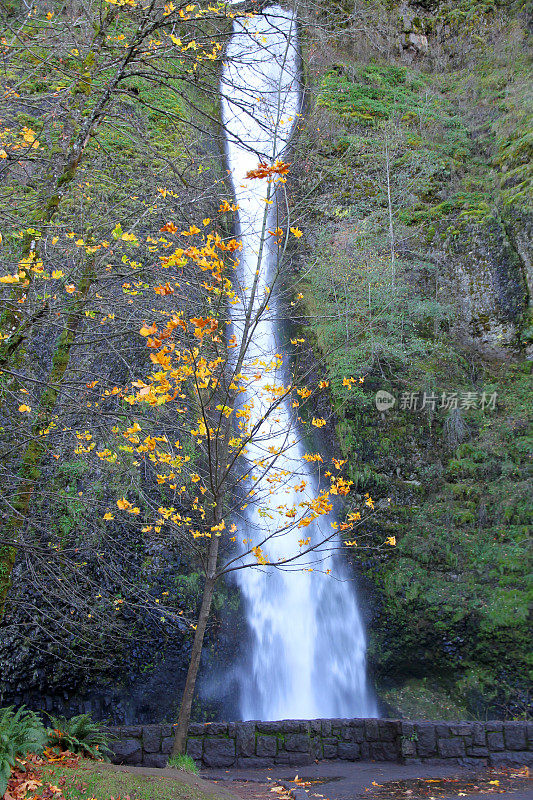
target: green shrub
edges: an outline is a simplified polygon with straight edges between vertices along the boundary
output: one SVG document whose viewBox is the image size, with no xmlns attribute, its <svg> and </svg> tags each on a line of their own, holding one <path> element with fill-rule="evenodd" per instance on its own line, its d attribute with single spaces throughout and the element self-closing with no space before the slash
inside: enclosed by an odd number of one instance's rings
<svg viewBox="0 0 533 800">
<path fill-rule="evenodd" d="M 174 768 L 191 773 L 196 775 L 200 774 L 198 768 L 191 756 L 184 754 L 179 754 L 179 755 L 170 757 L 168 761 L 168 766 Z"/>
<path fill-rule="evenodd" d="M 29 752 L 41 753 L 47 741 L 46 730 L 40 718 L 30 710 L 23 706 L 15 712 L 14 707 L 0 708 L 0 797 L 5 793 L 11 770 L 14 766 L 18 756 L 23 756 Z"/>
<path fill-rule="evenodd" d="M 81 714 L 68 719 L 61 717 L 50 717 L 51 727 L 48 731 L 49 742 L 51 746 L 57 746 L 63 750 L 67 750 L 88 757 L 100 760 L 109 760 L 108 755 L 112 752 L 108 746 L 109 736 L 104 732 L 102 724 L 92 720 L 89 714 Z"/>
</svg>

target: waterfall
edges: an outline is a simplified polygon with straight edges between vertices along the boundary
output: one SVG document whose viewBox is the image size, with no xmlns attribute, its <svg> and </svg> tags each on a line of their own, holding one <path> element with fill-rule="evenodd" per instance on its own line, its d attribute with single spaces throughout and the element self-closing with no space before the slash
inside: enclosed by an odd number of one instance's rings
<svg viewBox="0 0 533 800">
<path fill-rule="evenodd" d="M 365 634 L 352 581 L 336 548 L 329 545 L 318 555 L 308 555 L 302 569 L 296 563 L 292 569 L 281 570 L 271 567 L 246 568 L 235 573 L 245 601 L 247 620 L 253 635 L 250 664 L 240 677 L 242 719 L 264 719 L 377 716 L 374 698 L 367 686 L 365 668 Z M 227 160 L 238 205 L 239 236 L 243 246 L 233 285 L 241 302 L 232 306 L 232 326 L 237 338 L 244 326 L 243 309 L 251 303 L 257 310 L 276 276 L 278 247 L 267 234 L 270 245 L 262 244 L 266 227 L 276 227 L 276 194 L 269 196 L 267 180 L 245 180 L 246 173 L 256 168 L 259 161 L 272 162 L 285 151 L 299 110 L 300 100 L 296 20 L 291 10 L 275 5 L 255 17 L 236 19 L 224 62 L 221 86 L 223 120 L 226 132 Z M 250 504 L 244 512 L 247 540 L 256 543 L 285 524 L 279 508 L 316 496 L 316 480 L 302 458 L 304 451 L 289 400 L 261 425 L 260 435 L 246 453 L 251 463 L 269 456 L 269 447 L 284 448 L 275 469 L 301 481 L 298 493 L 293 487 L 294 479 L 268 493 L 267 487 L 259 487 L 261 503 Z M 331 517 L 321 517 L 307 528 L 279 533 L 264 543 L 269 561 L 276 562 L 298 551 L 298 540 L 305 536 L 315 543 L 332 534 Z M 263 315 L 255 331 L 248 353 L 248 364 L 268 361 L 281 351 L 281 331 L 276 319 L 276 300 L 273 292 L 268 313 Z M 260 420 L 266 409 L 268 386 L 274 379 L 270 372 L 250 381 L 245 401 L 253 399 L 252 420 Z M 259 269 L 256 294 L 252 299 L 251 289 Z M 269 215 L 265 221 L 265 197 L 268 201 Z M 281 366 L 277 380 L 283 379 Z"/>
</svg>

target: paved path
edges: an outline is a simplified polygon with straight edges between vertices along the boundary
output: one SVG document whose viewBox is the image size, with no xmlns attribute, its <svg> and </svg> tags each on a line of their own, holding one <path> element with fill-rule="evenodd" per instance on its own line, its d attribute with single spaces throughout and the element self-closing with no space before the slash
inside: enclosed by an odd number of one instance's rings
<svg viewBox="0 0 533 800">
<path fill-rule="evenodd" d="M 223 786 L 244 800 L 284 799 L 290 797 L 296 800 L 340 800 L 407 800 L 455 800 L 459 797 L 466 797 L 475 800 L 493 800 L 504 795 L 511 800 L 533 800 L 533 783 L 521 769 L 515 768 L 474 771 L 455 766 L 440 765 L 430 766 L 425 764 L 405 765 L 388 762 L 321 762 L 307 767 L 277 767 L 255 770 L 240 769 L 202 771 L 202 777 Z M 273 790 L 280 783 L 292 789 L 292 794 Z M 293 781 L 297 773 L 300 780 L 297 784 Z"/>
</svg>

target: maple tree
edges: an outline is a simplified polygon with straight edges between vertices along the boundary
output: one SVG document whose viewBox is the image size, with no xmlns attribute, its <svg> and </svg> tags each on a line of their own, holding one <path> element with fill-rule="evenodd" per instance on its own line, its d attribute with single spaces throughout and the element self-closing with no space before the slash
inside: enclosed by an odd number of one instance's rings
<svg viewBox="0 0 533 800">
<path fill-rule="evenodd" d="M 315 394 L 329 387 L 324 379 L 310 389 L 293 373 L 288 381 L 282 379 L 286 369 L 280 352 L 258 357 L 252 344 L 262 321 L 267 318 L 283 267 L 283 254 L 288 234 L 299 239 L 299 228 L 278 224 L 264 235 L 275 240 L 278 250 L 277 262 L 262 296 L 258 297 L 259 259 L 254 286 L 248 294 L 242 291 L 233 271 L 238 267 L 241 242 L 213 231 L 211 219 L 203 219 L 201 228 L 194 224 L 181 231 L 170 221 L 161 230 L 178 245 L 159 256 L 165 282 L 153 288 L 156 294 L 172 302 L 155 310 L 157 318 L 139 328 L 150 354 L 152 373 L 120 389 L 120 396 L 133 412 L 128 424 L 114 427 L 117 442 L 94 452 L 97 458 L 116 461 L 125 450 L 144 476 L 144 512 L 124 495 L 105 511 L 104 519 L 112 521 L 117 512 L 143 518 L 143 534 L 158 539 L 177 540 L 191 548 L 202 567 L 204 578 L 201 607 L 194 623 L 194 639 L 186 683 L 181 701 L 173 753 L 183 751 L 203 642 L 217 580 L 232 571 L 249 568 L 321 569 L 324 544 L 337 537 L 339 527 L 345 538 L 361 520 L 361 511 L 352 511 L 342 523 L 330 522 L 325 533 L 314 527 L 312 537 L 304 533 L 316 520 L 331 513 L 336 498 L 348 495 L 352 483 L 341 475 L 345 461 L 337 459 L 319 478 L 315 491 L 305 463 L 323 464 L 321 453 L 305 453 L 301 461 L 294 451 L 303 426 L 320 429 L 327 421 L 311 413 L 309 421 L 304 414 Z M 192 266 L 205 296 L 203 314 L 189 318 L 183 306 L 171 304 L 183 281 L 183 270 Z M 278 160 L 270 166 L 263 163 L 248 173 L 247 180 L 266 179 L 269 186 L 264 210 L 266 221 L 272 182 L 284 181 L 289 166 Z M 267 548 L 271 539 L 292 534 L 293 551 L 285 558 L 270 561 Z M 232 304 L 239 307 L 239 335 L 231 333 L 232 317 L 227 313 Z M 134 413 L 146 405 L 159 410 L 157 421 Z M 249 506 L 268 524 L 254 532 Z M 364 505 L 369 513 L 375 505 L 369 496 Z M 230 204 L 223 200 L 218 212 L 226 211 Z M 357 382 L 353 377 L 345 379 L 349 387 Z M 150 485 L 158 490 L 150 495 Z"/>
</svg>

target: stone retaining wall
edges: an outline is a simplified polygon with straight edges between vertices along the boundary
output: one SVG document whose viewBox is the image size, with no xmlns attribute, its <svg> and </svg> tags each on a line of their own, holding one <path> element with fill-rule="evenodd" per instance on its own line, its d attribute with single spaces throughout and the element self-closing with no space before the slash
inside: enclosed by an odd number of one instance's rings
<svg viewBox="0 0 533 800">
<path fill-rule="evenodd" d="M 533 764 L 533 722 L 445 722 L 365 719 L 327 719 L 321 720 L 287 720 L 276 722 L 191 723 L 187 743 L 187 752 L 201 767 L 270 767 L 274 765 L 304 765 L 320 760 L 427 762 L 455 761 L 465 765 Z M 116 738 L 111 743 L 116 763 L 161 767 L 166 765 L 173 741 L 173 726 L 168 724 L 108 728 L 109 733 Z"/>
</svg>

